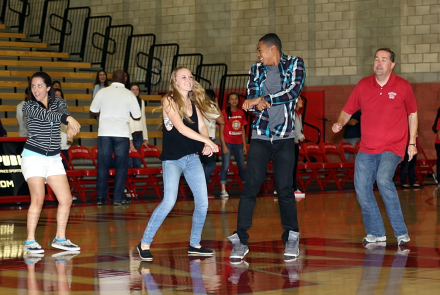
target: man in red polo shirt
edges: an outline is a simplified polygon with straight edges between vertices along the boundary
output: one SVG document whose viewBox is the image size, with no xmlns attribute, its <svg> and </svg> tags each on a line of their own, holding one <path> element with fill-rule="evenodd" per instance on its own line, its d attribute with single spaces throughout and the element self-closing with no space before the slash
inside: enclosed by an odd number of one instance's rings
<svg viewBox="0 0 440 295">
<path fill-rule="evenodd" d="M 393 180 L 396 167 L 403 159 L 408 139 L 408 128 L 409 130 L 409 144 L 408 151 L 409 161 L 417 153 L 416 142 L 416 133 L 418 124 L 416 100 L 409 82 L 391 72 L 395 65 L 394 59 L 396 55 L 388 48 L 381 48 L 376 51 L 374 62 L 374 74 L 363 79 L 356 85 L 332 130 L 336 133 L 340 131 L 354 113 L 359 110 L 362 112 L 360 149 L 355 161 L 355 188 L 358 200 L 360 204 L 365 228 L 367 235 L 363 240 L 364 243 L 386 242 L 385 230 L 382 219 L 373 191 L 373 185 L 376 181 L 387 211 L 389 219 L 399 246 L 410 241 L 403 217 L 397 192 Z"/>
</svg>

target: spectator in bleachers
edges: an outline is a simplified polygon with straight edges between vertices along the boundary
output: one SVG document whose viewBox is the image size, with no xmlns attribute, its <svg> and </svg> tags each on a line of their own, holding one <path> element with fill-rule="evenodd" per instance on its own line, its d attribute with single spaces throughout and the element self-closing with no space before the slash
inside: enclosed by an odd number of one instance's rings
<svg viewBox="0 0 440 295">
<path fill-rule="evenodd" d="M 141 114 L 140 120 L 134 120 L 131 116 L 129 121 L 130 133 L 129 137 L 130 141 L 130 150 L 134 150 L 140 151 L 140 147 L 143 145 L 148 146 L 149 141 L 148 140 L 148 132 L 146 123 L 145 110 L 145 102 L 139 96 L 139 86 L 136 84 L 132 84 L 130 90 L 136 97 Z M 141 159 L 135 158 L 129 158 L 128 165 L 129 168 L 140 168 L 142 163 Z"/>
<path fill-rule="evenodd" d="M 0 137 L 7 137 L 7 132 L 4 128 L 2 124 L 1 119 L 0 120 Z"/>
<path fill-rule="evenodd" d="M 28 86 L 25 90 L 25 99 L 17 105 L 16 112 L 16 116 L 19 126 L 19 137 L 27 137 L 28 135 L 27 124 L 25 116 L 23 114 L 22 110 L 24 103 L 30 99 L 29 93 L 29 89 Z"/>
<path fill-rule="evenodd" d="M 128 72 L 126 71 L 124 71 L 124 84 L 127 89 L 130 89 L 131 84 L 130 80 L 130 76 Z"/>
<path fill-rule="evenodd" d="M 52 86 L 54 90 L 57 89 L 61 90 L 62 89 L 61 86 L 61 82 L 56 80 L 57 81 L 53 81 Z"/>
<path fill-rule="evenodd" d="M 214 112 L 209 114 L 209 118 L 204 117 L 204 121 L 207 128 L 209 137 L 213 142 L 215 141 L 216 125 L 217 124 L 221 126 L 225 123 L 224 117 L 217 104 L 216 99 L 216 95 L 214 91 L 208 88 L 205 92 L 205 96 L 206 104 L 210 105 Z M 204 170 L 205 174 L 206 182 L 208 185 L 211 174 L 215 170 L 216 166 L 216 161 L 215 156 L 200 155 L 201 161 L 204 166 Z"/>
<path fill-rule="evenodd" d="M 90 108 L 91 115 L 99 115 L 98 141 L 97 204 L 102 205 L 106 203 L 108 191 L 108 185 L 109 171 L 112 161 L 112 154 L 114 154 L 115 162 L 115 180 L 113 200 L 113 205 L 118 206 L 131 203 L 124 199 L 125 180 L 127 175 L 130 130 L 129 126 L 130 114 L 135 119 L 139 120 L 141 116 L 140 108 L 135 95 L 124 87 L 124 70 L 116 70 L 113 74 L 112 83 L 109 87 L 99 90 L 92 102 Z"/>
<path fill-rule="evenodd" d="M 400 180 L 402 188 L 409 188 L 411 187 L 416 188 L 420 188 L 420 184 L 416 182 L 416 178 L 415 169 L 417 161 L 417 155 L 416 153 L 410 161 L 409 162 L 408 151 L 409 145 L 407 145 L 404 159 L 401 163 L 400 170 Z M 419 145 L 418 137 L 418 133 L 416 136 L 416 144 Z M 409 184 L 407 184 L 407 176 L 409 179 Z"/>
<path fill-rule="evenodd" d="M 297 105 L 296 103 L 295 112 L 295 140 L 294 138 L 295 144 L 295 161 L 293 173 L 293 186 L 295 197 L 305 197 L 305 193 L 300 191 L 297 187 L 297 183 L 296 180 L 299 155 L 299 146 L 305 139 L 303 132 L 302 116 L 303 100 L 301 96 L 298 96 Z"/>
<path fill-rule="evenodd" d="M 226 190 L 227 179 L 227 175 L 231 160 L 231 154 L 233 153 L 239 172 L 242 183 L 246 183 L 246 170 L 244 162 L 244 157 L 247 153 L 246 139 L 245 134 L 245 126 L 247 123 L 244 112 L 238 108 L 240 101 L 238 94 L 234 92 L 229 94 L 227 101 L 229 105 L 222 112 L 225 119 L 225 124 L 220 126 L 220 138 L 222 149 L 222 168 L 220 174 L 221 191 L 220 196 L 222 198 L 228 198 L 229 196 Z"/>
<path fill-rule="evenodd" d="M 437 155 L 437 161 L 436 174 L 433 175 L 435 181 L 438 183 L 438 179 L 440 176 L 440 129 L 440 107 L 437 112 L 437 114 L 436 118 L 432 127 L 433 132 L 436 134 L 435 141 L 435 147 Z"/>
<path fill-rule="evenodd" d="M 344 130 L 343 141 L 346 142 L 350 143 L 355 147 L 356 142 L 360 141 L 361 134 L 360 123 L 361 117 L 361 113 L 362 112 L 358 111 L 353 114 L 351 118 L 346 125 Z M 347 161 L 351 160 L 350 159 L 350 153 L 345 153 L 344 155 Z M 353 156 L 355 157 L 355 153 Z"/>
<path fill-rule="evenodd" d="M 157 231 L 176 203 L 181 174 L 183 173 L 194 196 L 194 210 L 190 241 L 188 251 L 188 255 L 196 255 L 209 256 L 213 255 L 213 251 L 206 249 L 200 245 L 202 231 L 206 218 L 208 207 L 207 189 L 203 170 L 198 154 L 211 155 L 218 150 L 218 146 L 208 138 L 208 132 L 202 117 L 214 111 L 205 101 L 203 88 L 195 81 L 191 71 L 183 67 L 177 67 L 171 74 L 169 91 L 162 99 L 161 107 L 163 122 L 163 150 L 161 155 L 163 175 L 164 195 L 162 201 L 154 211 L 145 230 L 142 240 L 138 245 L 137 249 L 142 260 L 152 260 L 153 256 L 150 251 L 150 246 Z"/>
<path fill-rule="evenodd" d="M 94 98 L 98 91 L 104 88 L 109 86 L 108 81 L 107 75 L 106 71 L 102 70 L 100 70 L 99 72 L 98 70 L 95 80 L 95 84 L 93 90 L 93 98 Z"/>
<path fill-rule="evenodd" d="M 69 185 L 64 168 L 61 162 L 60 151 L 60 132 L 61 122 L 68 125 L 67 132 L 71 138 L 80 132 L 80 125 L 68 112 L 67 106 L 63 100 L 55 97 L 50 76 L 43 72 L 36 72 L 29 81 L 31 99 L 24 104 L 23 113 L 27 119 L 29 135 L 23 150 L 21 167 L 23 175 L 29 187 L 31 201 L 27 217 L 27 237 L 23 249 L 30 253 L 44 253 L 44 249 L 35 241 L 35 232 L 45 198 L 45 183 L 47 183 L 55 194 L 58 200 L 57 221 L 57 232 L 51 246 L 58 249 L 73 251 L 80 251 L 79 247 L 66 238 L 65 232 L 69 216 L 72 199 Z"/>
<path fill-rule="evenodd" d="M 68 137 L 67 132 L 67 127 L 65 124 L 61 124 L 61 151 L 66 159 L 67 160 L 69 160 L 68 151 L 68 150 L 72 144 L 73 140 L 73 139 Z M 56 89 L 55 87 L 55 97 L 63 99 L 67 107 L 67 102 L 64 97 L 64 95 L 61 89 Z M 63 162 L 64 167 L 67 171 L 69 168 L 68 163 Z"/>
</svg>

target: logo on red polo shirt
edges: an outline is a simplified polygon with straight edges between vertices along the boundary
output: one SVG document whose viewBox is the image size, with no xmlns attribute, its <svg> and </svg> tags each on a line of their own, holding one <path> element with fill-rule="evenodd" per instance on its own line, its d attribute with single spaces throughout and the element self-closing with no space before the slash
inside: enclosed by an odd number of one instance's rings
<svg viewBox="0 0 440 295">
<path fill-rule="evenodd" d="M 390 99 L 394 99 L 397 95 L 397 93 L 393 92 L 389 92 L 388 94 Z"/>
</svg>

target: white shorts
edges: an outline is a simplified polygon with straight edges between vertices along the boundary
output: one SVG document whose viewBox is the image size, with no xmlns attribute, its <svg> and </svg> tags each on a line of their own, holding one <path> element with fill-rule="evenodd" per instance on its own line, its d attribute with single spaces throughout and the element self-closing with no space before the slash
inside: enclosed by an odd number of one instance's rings
<svg viewBox="0 0 440 295">
<path fill-rule="evenodd" d="M 65 175 L 66 173 L 64 167 L 62 163 L 62 159 L 60 156 L 56 157 L 34 156 L 27 157 L 23 157 L 21 160 L 21 169 L 25 180 L 32 177 L 42 177 L 47 179 L 48 177 L 56 175 Z"/>
</svg>

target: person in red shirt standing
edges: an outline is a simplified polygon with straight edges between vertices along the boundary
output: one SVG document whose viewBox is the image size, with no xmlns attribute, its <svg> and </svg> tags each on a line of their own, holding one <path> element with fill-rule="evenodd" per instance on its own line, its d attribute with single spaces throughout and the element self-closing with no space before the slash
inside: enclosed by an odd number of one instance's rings
<svg viewBox="0 0 440 295">
<path fill-rule="evenodd" d="M 237 93 L 231 93 L 228 97 L 229 106 L 224 110 L 222 112 L 225 119 L 225 124 L 220 126 L 220 137 L 222 148 L 222 168 L 220 174 L 221 192 L 220 194 L 221 198 L 228 198 L 229 196 L 226 190 L 226 186 L 227 180 L 226 180 L 231 158 L 231 151 L 233 154 L 239 170 L 240 179 L 244 184 L 246 181 L 245 174 L 244 155 L 246 155 L 247 151 L 244 126 L 248 124 L 247 123 L 244 112 L 238 108 L 239 103 L 240 101 Z"/>
<path fill-rule="evenodd" d="M 374 74 L 361 80 L 352 92 L 337 121 L 332 127 L 333 132 L 338 133 L 357 110 L 361 110 L 362 114 L 361 126 L 362 134 L 360 145 L 360 149 L 355 161 L 355 188 L 358 200 L 360 204 L 365 228 L 367 235 L 363 240 L 364 244 L 369 243 L 386 242 L 385 228 L 382 219 L 373 191 L 373 185 L 376 180 L 378 188 L 384 202 L 389 219 L 399 246 L 410 241 L 393 178 L 397 166 L 404 157 L 407 143 L 409 142 L 408 157 L 409 162 L 417 154 L 416 141 L 416 135 L 418 124 L 417 107 L 415 97 L 409 82 L 391 72 L 395 65 L 395 53 L 388 48 L 381 48 L 376 51 L 374 61 Z"/>
</svg>

